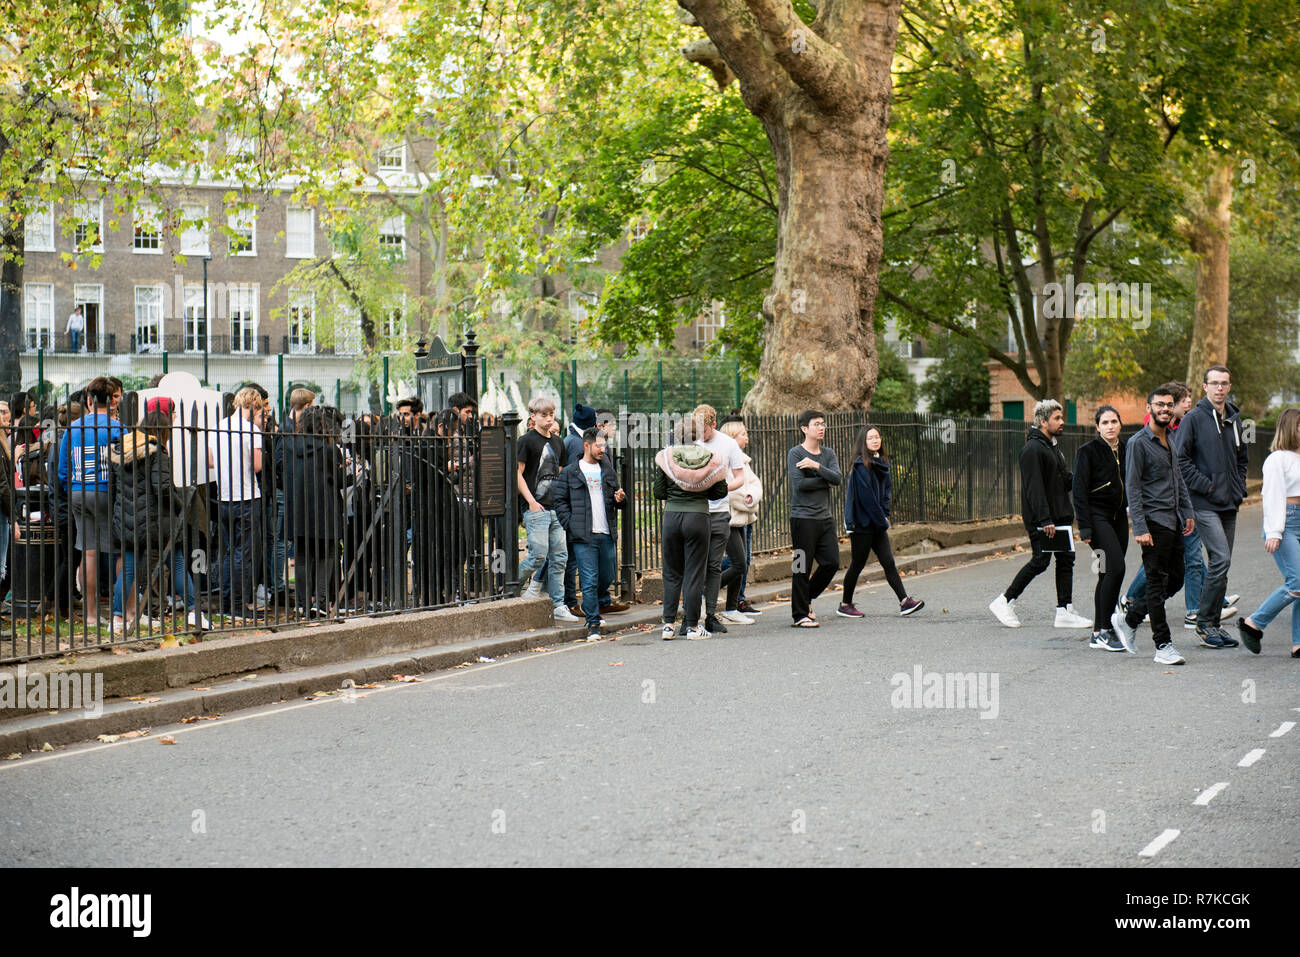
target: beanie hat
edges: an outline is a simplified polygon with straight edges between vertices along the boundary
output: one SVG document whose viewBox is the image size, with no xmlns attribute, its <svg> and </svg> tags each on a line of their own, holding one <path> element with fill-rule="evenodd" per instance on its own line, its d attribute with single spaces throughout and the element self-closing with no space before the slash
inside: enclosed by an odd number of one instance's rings
<svg viewBox="0 0 1300 957">
<path fill-rule="evenodd" d="M 596 416 L 596 412 L 594 408 L 579 403 L 575 405 L 572 418 L 572 424 L 577 428 L 583 430 L 596 427 L 597 423 Z"/>
</svg>

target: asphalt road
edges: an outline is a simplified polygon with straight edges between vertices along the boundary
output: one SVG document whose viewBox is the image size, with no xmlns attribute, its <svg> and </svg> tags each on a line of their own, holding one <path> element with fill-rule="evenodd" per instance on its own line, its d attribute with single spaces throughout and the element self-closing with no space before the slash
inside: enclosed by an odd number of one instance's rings
<svg viewBox="0 0 1300 957">
<path fill-rule="evenodd" d="M 1262 655 L 1197 648 L 1190 632 L 1175 631 L 1185 667 L 1156 666 L 1148 627 L 1138 630 L 1139 657 L 1087 649 L 1087 632 L 1051 628 L 1052 575 L 1039 576 L 1021 602 L 1022 629 L 1004 629 L 985 608 L 1026 558 L 1017 555 L 904 579 L 927 607 L 904 621 L 886 585 L 858 590 L 865 622 L 836 618 L 837 593 L 818 600 L 819 631 L 791 630 L 787 604 L 769 604 L 759 623 L 704 642 L 662 641 L 657 631 L 517 656 L 345 698 L 289 703 L 170 729 L 133 741 L 92 745 L 0 764 L 0 866 L 189 865 L 916 865 L 1293 866 L 1300 862 L 1300 733 L 1283 729 L 1300 718 L 1300 662 L 1289 659 L 1287 612 L 1267 632 Z M 911 675 L 920 672 L 984 674 L 986 697 L 965 708 L 902 707 L 899 675 Z M 1230 583 L 1247 614 L 1281 579 L 1258 541 L 1258 507 L 1245 511 Z M 1075 573 L 1077 608 L 1090 607 L 1092 584 L 1086 560 Z M 1172 829 L 1179 834 L 1158 848 L 1148 846 Z M 1238 764 L 1256 748 L 1264 751 L 1246 768 Z"/>
</svg>

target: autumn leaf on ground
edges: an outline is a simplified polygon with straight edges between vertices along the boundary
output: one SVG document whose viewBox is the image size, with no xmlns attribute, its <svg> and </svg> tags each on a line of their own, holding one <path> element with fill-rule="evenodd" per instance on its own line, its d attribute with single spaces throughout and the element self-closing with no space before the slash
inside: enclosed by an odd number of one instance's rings
<svg viewBox="0 0 1300 957">
<path fill-rule="evenodd" d="M 337 693 L 334 691 L 322 691 L 324 690 L 315 692 L 307 697 L 305 700 L 311 700 L 329 697 Z"/>
<path fill-rule="evenodd" d="M 160 744 L 169 745 L 175 745 L 177 742 L 175 738 L 169 735 L 163 735 L 157 739 Z"/>
<path fill-rule="evenodd" d="M 620 661 L 616 662 L 612 662 L 608 665 L 612 667 L 622 666 L 624 665 L 624 661 Z"/>
<path fill-rule="evenodd" d="M 208 691 L 212 690 L 211 687 L 192 687 L 191 690 L 196 691 Z"/>
<path fill-rule="evenodd" d="M 179 647 L 179 641 L 177 637 L 173 635 L 170 635 L 162 638 L 159 642 L 159 648 L 174 648 Z"/>
<path fill-rule="evenodd" d="M 195 715 L 183 718 L 182 723 L 188 724 L 197 722 L 203 720 L 216 720 L 222 716 L 221 714 L 215 714 L 211 715 Z"/>
<path fill-rule="evenodd" d="M 399 675 L 393 675 L 393 680 L 407 683 L 420 682 L 422 679 L 417 676 L 411 675 Z"/>
<path fill-rule="evenodd" d="M 18 760 L 23 756 L 19 753 L 12 753 L 5 756 L 3 760 L 7 761 Z"/>
<path fill-rule="evenodd" d="M 146 736 L 150 733 L 151 729 L 147 728 L 127 732 L 120 735 L 124 739 L 132 739 Z"/>
<path fill-rule="evenodd" d="M 104 743 L 115 743 L 120 739 L 120 735 L 101 734 L 97 736 L 97 740 Z"/>
<path fill-rule="evenodd" d="M 43 752 L 48 752 L 56 750 L 49 742 L 45 742 L 40 750 Z"/>
<path fill-rule="evenodd" d="M 372 682 L 367 684 L 357 685 L 356 684 L 356 688 L 361 689 L 382 689 L 384 686 L 381 684 Z"/>
<path fill-rule="evenodd" d="M 539 646 L 532 649 L 533 652 L 548 652 L 552 650 L 551 648 L 543 646 Z"/>
<path fill-rule="evenodd" d="M 110 649 L 111 654 L 116 655 L 127 655 L 131 653 L 128 650 L 121 647 L 115 646 Z"/>
</svg>

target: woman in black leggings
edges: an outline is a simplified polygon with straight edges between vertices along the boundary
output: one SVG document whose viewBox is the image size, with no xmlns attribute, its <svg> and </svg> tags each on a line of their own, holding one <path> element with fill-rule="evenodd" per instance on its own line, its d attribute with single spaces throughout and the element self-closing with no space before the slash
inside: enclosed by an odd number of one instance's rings
<svg viewBox="0 0 1300 957">
<path fill-rule="evenodd" d="M 859 431 L 850 455 L 851 471 L 846 485 L 845 502 L 845 523 L 848 530 L 852 549 L 851 561 L 845 575 L 843 600 L 836 613 L 840 616 L 854 618 L 866 617 L 853 606 L 853 594 L 860 574 L 866 564 L 869 554 L 874 551 L 890 585 L 900 602 L 900 615 L 907 616 L 922 609 L 924 602 L 908 596 L 896 568 L 888 535 L 892 482 L 888 457 L 878 428 L 867 426 Z"/>
<path fill-rule="evenodd" d="M 1092 548 L 1099 580 L 1095 590 L 1093 632 L 1089 647 L 1118 652 L 1125 652 L 1125 647 L 1110 626 L 1111 614 L 1115 610 L 1125 572 L 1125 557 L 1129 536 L 1126 492 L 1124 486 L 1125 462 L 1125 444 L 1119 437 L 1121 422 L 1118 412 L 1113 406 L 1103 405 L 1095 412 L 1098 437 L 1080 447 L 1074 463 L 1073 498 L 1080 539 Z"/>
</svg>

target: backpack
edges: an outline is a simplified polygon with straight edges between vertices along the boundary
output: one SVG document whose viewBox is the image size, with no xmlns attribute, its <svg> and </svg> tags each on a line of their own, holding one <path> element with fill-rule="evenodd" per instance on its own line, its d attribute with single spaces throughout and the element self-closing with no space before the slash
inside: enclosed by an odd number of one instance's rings
<svg viewBox="0 0 1300 957">
<path fill-rule="evenodd" d="M 535 499 L 547 509 L 553 509 L 557 483 L 559 478 L 559 465 L 551 443 L 548 441 L 545 445 L 537 468 L 534 495 Z"/>
</svg>

